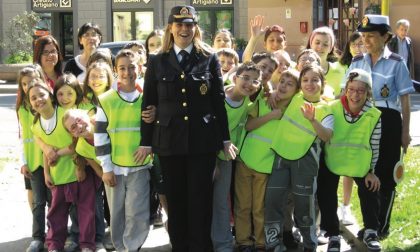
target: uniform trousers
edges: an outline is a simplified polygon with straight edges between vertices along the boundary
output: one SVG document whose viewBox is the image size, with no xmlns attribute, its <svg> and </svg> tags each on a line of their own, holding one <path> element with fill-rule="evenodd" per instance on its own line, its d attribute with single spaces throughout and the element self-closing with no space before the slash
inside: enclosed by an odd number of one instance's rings
<svg viewBox="0 0 420 252">
<path fill-rule="evenodd" d="M 138 251 L 146 240 L 149 232 L 149 195 L 150 185 L 149 187 L 150 174 L 148 169 L 144 169 L 133 172 L 127 174 L 129 175 L 116 175 L 117 186 L 112 187 L 105 185 L 106 194 L 110 210 L 111 220 L 110 228 L 111 238 L 116 251 L 121 252 L 125 252 Z"/>
<path fill-rule="evenodd" d="M 69 214 L 69 210 L 72 203 L 76 204 L 77 208 L 79 228 L 80 229 L 79 238 L 79 244 L 80 248 L 89 248 L 95 251 L 95 189 L 94 174 L 87 168 L 85 181 L 79 182 L 74 182 L 62 185 L 57 185 L 51 189 L 52 199 L 51 206 L 48 212 L 47 218 L 49 225 L 46 242 L 49 250 L 63 250 L 67 234 L 67 226 Z"/>
<path fill-rule="evenodd" d="M 385 234 L 389 232 L 390 222 L 393 205 L 396 192 L 396 183 L 393 178 L 393 170 L 395 165 L 400 159 L 401 147 L 402 121 L 400 112 L 392 109 L 379 107 L 378 108 L 382 113 L 381 115 L 382 131 L 380 143 L 380 149 L 378 161 L 376 165 L 375 172 L 381 183 L 381 187 L 379 193 L 380 204 L 379 215 L 379 225 L 378 234 Z"/>
<path fill-rule="evenodd" d="M 193 252 L 208 251 L 211 247 L 211 231 L 212 209 L 213 181 L 213 174 L 215 166 L 216 152 L 210 153 L 183 155 L 163 156 L 159 154 L 159 159 L 163 173 L 163 177 L 168 206 L 168 230 L 173 252 Z"/>
</svg>

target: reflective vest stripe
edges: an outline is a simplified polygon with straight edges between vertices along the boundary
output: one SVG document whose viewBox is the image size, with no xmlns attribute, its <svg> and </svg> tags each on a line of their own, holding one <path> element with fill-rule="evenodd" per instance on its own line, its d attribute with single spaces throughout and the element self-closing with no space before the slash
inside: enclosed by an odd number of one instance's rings
<svg viewBox="0 0 420 252">
<path fill-rule="evenodd" d="M 306 133 L 312 136 L 316 137 L 317 135 L 309 129 L 307 128 L 303 125 L 299 124 L 299 123 L 288 116 L 284 114 L 282 119 L 284 119 L 288 121 L 292 124 Z"/>
</svg>

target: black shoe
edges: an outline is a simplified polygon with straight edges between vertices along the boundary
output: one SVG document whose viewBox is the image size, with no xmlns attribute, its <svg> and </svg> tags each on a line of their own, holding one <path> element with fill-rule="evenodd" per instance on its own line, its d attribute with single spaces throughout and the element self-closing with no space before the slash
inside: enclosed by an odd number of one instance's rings
<svg viewBox="0 0 420 252">
<path fill-rule="evenodd" d="M 365 229 L 364 227 L 363 229 L 359 230 L 357 234 L 357 238 L 360 240 L 363 240 Z"/>
<path fill-rule="evenodd" d="M 305 248 L 304 247 L 303 252 L 316 252 L 316 249 L 309 248 Z"/>
<path fill-rule="evenodd" d="M 377 235 L 376 231 L 369 229 L 368 228 L 365 232 L 364 236 L 363 241 L 368 249 L 370 250 L 368 251 L 381 251 L 381 246 L 379 242 L 379 239 Z"/>
<path fill-rule="evenodd" d="M 241 252 L 254 252 L 254 247 L 252 246 L 246 245 L 242 245 L 238 247 L 238 251 Z"/>
<path fill-rule="evenodd" d="M 292 231 L 284 231 L 283 234 L 283 242 L 287 249 L 295 249 L 297 248 L 299 243 L 295 239 L 293 234 Z"/>
<path fill-rule="evenodd" d="M 389 235 L 389 231 L 384 231 L 386 232 L 379 232 L 378 235 L 379 240 L 383 240 L 387 238 Z"/>
<path fill-rule="evenodd" d="M 332 236 L 329 238 L 328 249 L 327 247 L 327 252 L 340 252 L 341 244 L 341 238 L 338 236 Z"/>
</svg>

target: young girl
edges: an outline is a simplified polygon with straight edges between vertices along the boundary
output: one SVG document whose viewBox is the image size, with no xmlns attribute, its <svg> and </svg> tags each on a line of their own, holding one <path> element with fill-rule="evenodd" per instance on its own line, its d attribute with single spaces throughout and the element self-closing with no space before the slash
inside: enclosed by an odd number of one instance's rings
<svg viewBox="0 0 420 252">
<path fill-rule="evenodd" d="M 73 74 L 69 73 L 70 74 L 64 74 L 60 76 L 55 84 L 54 89 L 54 97 L 58 103 L 63 109 L 68 109 L 76 107 L 83 101 L 83 92 L 80 85 L 78 80 Z"/>
<path fill-rule="evenodd" d="M 285 207 L 287 204 L 287 200 L 289 191 L 293 192 L 293 198 L 295 206 L 295 220 L 303 238 L 304 251 L 316 251 L 317 243 L 316 234 L 315 211 L 314 205 L 315 201 L 316 180 L 319 164 L 319 160 L 321 149 L 320 145 L 321 141 L 327 142 L 332 134 L 332 130 L 334 118 L 331 116 L 326 103 L 321 100 L 321 96 L 325 83 L 322 69 L 314 65 L 309 65 L 304 68 L 300 74 L 299 81 L 301 88 L 301 93 L 295 95 L 284 113 L 282 118 L 274 135 L 271 147 L 276 153 L 273 170 L 277 170 L 280 178 L 278 192 L 279 205 Z M 280 215 L 279 227 L 281 235 L 284 222 L 283 210 Z M 278 245 L 279 249 L 283 249 L 284 247 L 281 237 Z M 317 114 L 313 113 L 317 105 Z"/>
<path fill-rule="evenodd" d="M 111 69 L 109 65 L 103 62 L 96 62 L 89 66 L 86 77 L 84 82 L 83 95 L 86 101 L 98 107 L 98 97 L 105 92 L 110 89 L 111 85 L 114 80 Z"/>
<path fill-rule="evenodd" d="M 282 50 L 278 50 L 273 53 L 274 57 L 278 60 L 278 66 L 271 79 L 271 82 L 274 90 L 278 89 L 277 88 L 278 83 L 279 85 L 281 73 L 287 70 L 291 65 L 291 61 L 290 57 L 287 52 L 286 52 Z"/>
<path fill-rule="evenodd" d="M 319 171 L 318 188 L 318 199 L 323 225 L 329 237 L 328 251 L 340 251 L 339 224 L 337 214 L 337 189 L 340 176 L 348 176 L 353 178 L 358 186 L 358 192 L 365 231 L 363 240 L 370 251 L 381 251 L 377 233 L 379 226 L 378 214 L 379 210 L 378 192 L 381 184 L 374 172 L 379 154 L 379 146 L 381 135 L 381 128 L 380 111 L 374 107 L 370 100 L 372 96 L 372 79 L 369 73 L 361 69 L 354 69 L 349 72 L 345 89 L 345 95 L 339 100 L 334 101 L 331 105 L 331 110 L 335 118 L 334 135 L 325 146 L 325 158 L 326 166 L 321 166 Z"/>
<path fill-rule="evenodd" d="M 297 63 L 296 68 L 300 73 L 304 67 L 310 64 L 315 64 L 319 66 L 321 66 L 321 60 L 317 53 L 314 50 L 310 49 L 305 49 L 301 51 L 297 58 Z"/>
<path fill-rule="evenodd" d="M 345 73 L 345 68 L 338 62 L 336 62 L 337 57 L 336 57 L 334 52 L 335 42 L 335 36 L 333 32 L 330 28 L 326 27 L 319 27 L 312 32 L 307 43 L 306 49 L 313 49 L 319 56 L 321 60 L 321 66 L 324 72 L 327 86 L 323 95 L 332 99 L 337 98 L 341 93 L 341 81 Z"/>
<path fill-rule="evenodd" d="M 42 151 L 38 145 L 34 141 L 32 132 L 30 128 L 34 119 L 34 116 L 27 95 L 28 86 L 31 81 L 36 78 L 44 78 L 41 67 L 38 65 L 24 67 L 19 73 L 18 78 L 18 91 L 16 103 L 16 111 L 19 123 L 19 127 L 20 139 L 22 144 L 21 171 L 25 178 L 25 185 L 28 192 L 28 201 L 33 214 L 32 233 L 33 240 L 26 251 L 35 252 L 42 250 L 44 246 L 45 236 L 45 206 L 50 197 L 49 191 L 44 182 L 43 160 Z"/>
<path fill-rule="evenodd" d="M 214 36 L 213 45 L 213 49 L 218 50 L 224 48 L 228 48 L 233 49 L 234 43 L 234 38 L 232 34 L 229 30 L 225 29 L 219 29 Z"/>
<path fill-rule="evenodd" d="M 256 101 L 255 109 L 248 113 L 248 119 L 259 117 L 263 115 L 270 114 L 270 121 L 263 125 L 250 125 L 248 121 L 246 125 L 246 130 L 250 131 L 245 138 L 240 154 L 241 161 L 236 162 L 235 179 L 235 201 L 234 205 L 235 213 L 236 240 L 240 251 L 246 251 L 254 246 L 254 242 L 248 238 L 254 233 L 255 239 L 255 244 L 257 251 L 261 251 L 265 248 L 264 229 L 264 195 L 268 174 L 271 173 L 272 162 L 274 157 L 271 153 L 267 140 L 272 132 L 273 126 L 279 118 L 278 110 L 272 111 L 266 104 L 266 97 L 264 94 L 270 85 L 269 82 L 272 74 L 278 65 L 276 60 L 272 54 L 267 53 L 255 54 L 252 60 L 262 72 L 261 81 L 262 86 L 265 86 L 264 90 L 261 90 Z M 251 223 L 253 223 L 253 233 Z"/>
<path fill-rule="evenodd" d="M 68 212 L 71 204 L 76 203 L 78 210 L 78 217 L 80 232 L 80 246 L 82 251 L 86 252 L 95 250 L 94 235 L 95 237 L 94 216 L 94 197 L 95 193 L 89 182 L 89 178 L 77 183 L 76 167 L 72 159 L 72 155 L 75 151 L 72 147 L 73 141 L 72 137 L 66 131 L 62 123 L 62 118 L 65 111 L 63 108 L 55 105 L 54 97 L 44 82 L 40 79 L 36 79 L 29 85 L 28 90 L 29 98 L 32 108 L 37 112 L 32 129 L 34 136 L 41 139 L 44 143 L 53 147 L 57 158 L 51 161 L 44 153 L 44 173 L 46 185 L 51 189 L 52 197 L 52 202 L 47 217 L 49 228 L 47 236 L 48 251 L 58 251 L 63 249 L 67 233 L 67 228 Z"/>
</svg>

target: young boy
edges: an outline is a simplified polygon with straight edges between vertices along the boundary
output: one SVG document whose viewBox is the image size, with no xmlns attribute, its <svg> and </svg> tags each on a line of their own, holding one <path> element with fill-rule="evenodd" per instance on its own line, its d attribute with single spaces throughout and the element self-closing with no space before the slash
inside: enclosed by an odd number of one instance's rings
<svg viewBox="0 0 420 252">
<path fill-rule="evenodd" d="M 117 54 L 115 62 L 118 79 L 118 90 L 111 89 L 99 97 L 100 106 L 97 111 L 94 137 L 95 151 L 103 169 L 103 178 L 111 215 L 111 237 L 116 251 L 138 251 L 145 241 L 149 231 L 149 182 L 150 176 L 148 170 L 151 166 L 151 160 L 148 156 L 143 163 L 139 163 L 138 154 L 140 139 L 141 107 L 142 98 L 140 93 L 136 88 L 136 82 L 138 71 L 138 55 L 129 50 L 122 50 Z"/>
<path fill-rule="evenodd" d="M 233 78 L 234 84 L 225 86 L 225 107 L 227 112 L 229 128 L 232 143 L 239 148 L 243 139 L 243 128 L 249 108 L 253 105 L 248 97 L 256 92 L 260 84 L 261 73 L 256 64 L 248 62 L 243 64 L 237 69 L 236 74 Z M 233 251 L 234 247 L 232 242 L 233 240 L 230 223 L 230 200 L 229 200 L 232 171 L 232 161 L 227 159 L 224 154 L 220 152 L 216 161 L 216 170 L 214 178 L 213 199 L 213 207 L 212 230 L 211 234 L 214 251 Z"/>
<path fill-rule="evenodd" d="M 254 158 L 263 156 L 268 157 L 266 155 L 270 148 L 265 146 L 267 134 L 260 135 L 258 132 L 249 132 L 245 138 L 240 155 L 241 160 L 236 163 L 235 178 L 235 215 L 236 241 L 239 247 L 239 251 L 248 251 L 253 248 L 254 243 L 250 238 L 253 233 L 255 237 L 255 241 L 256 251 L 265 251 L 264 224 L 264 197 L 268 174 L 271 173 L 272 163 L 274 159 L 274 154 L 270 164 L 269 158 L 263 159 Z M 260 106 L 265 112 L 271 110 L 266 106 L 264 98 L 271 88 L 269 82 L 273 73 L 278 66 L 277 60 L 269 53 L 260 53 L 253 56 L 252 60 L 262 72 L 261 83 L 263 87 L 258 96 L 255 102 L 259 104 L 254 110 L 249 113 L 255 117 L 259 116 Z M 264 164 L 255 165 L 255 160 L 264 161 Z M 262 140 L 256 144 L 255 140 Z M 269 135 L 273 132 L 269 132 Z"/>
<path fill-rule="evenodd" d="M 239 57 L 235 50 L 228 48 L 222 48 L 217 51 L 217 56 L 218 56 L 221 67 L 222 74 L 225 86 L 231 84 L 231 80 L 227 77 L 229 77 L 229 72 L 239 64 Z"/>
</svg>

